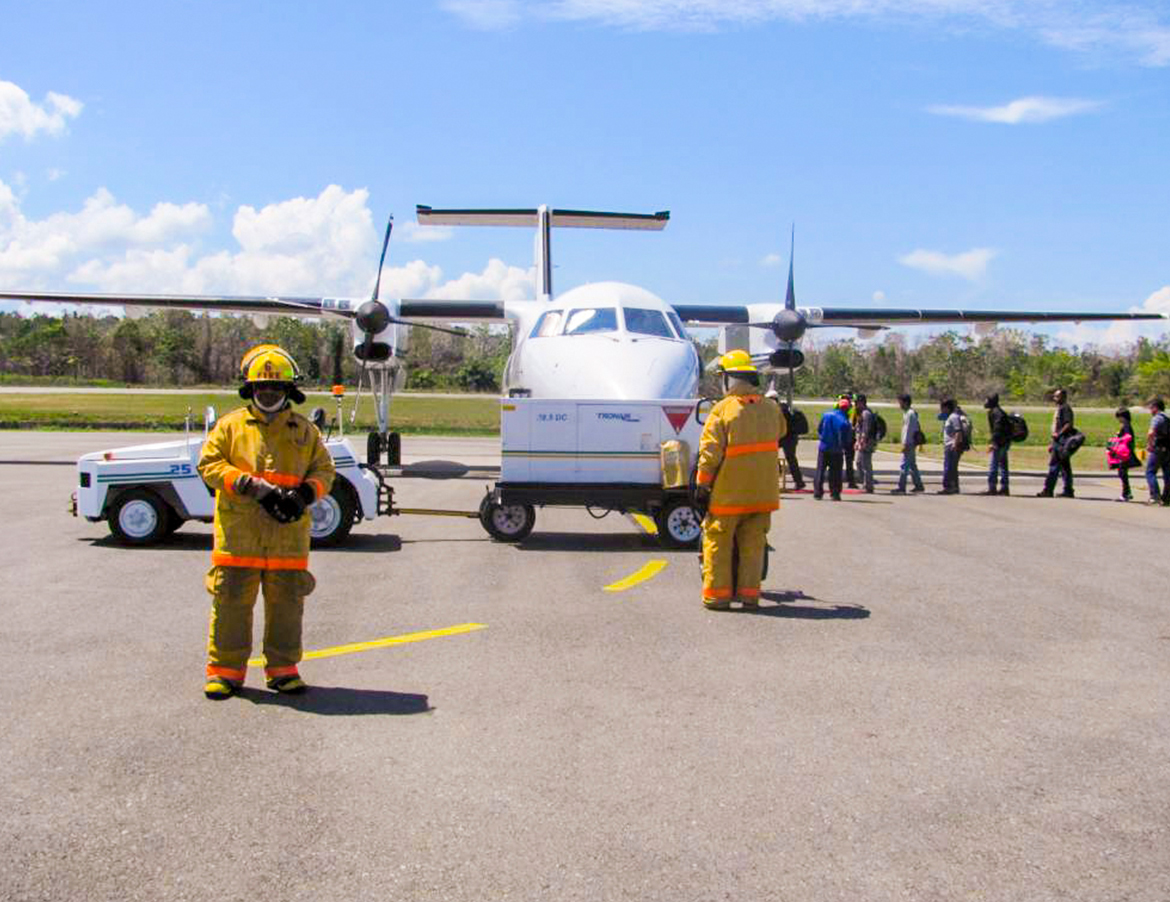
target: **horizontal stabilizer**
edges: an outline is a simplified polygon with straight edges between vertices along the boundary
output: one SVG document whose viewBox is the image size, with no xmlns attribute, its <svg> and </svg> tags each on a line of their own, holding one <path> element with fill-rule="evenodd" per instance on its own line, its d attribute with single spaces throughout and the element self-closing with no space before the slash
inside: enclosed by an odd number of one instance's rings
<svg viewBox="0 0 1170 902">
<path fill-rule="evenodd" d="M 539 226 L 539 211 L 535 209 L 436 209 L 423 205 L 417 205 L 417 218 L 420 225 L 534 227 Z M 549 211 L 550 225 L 556 227 L 637 230 L 662 230 L 669 220 L 669 211 L 664 211 L 648 214 L 553 209 Z"/>
</svg>

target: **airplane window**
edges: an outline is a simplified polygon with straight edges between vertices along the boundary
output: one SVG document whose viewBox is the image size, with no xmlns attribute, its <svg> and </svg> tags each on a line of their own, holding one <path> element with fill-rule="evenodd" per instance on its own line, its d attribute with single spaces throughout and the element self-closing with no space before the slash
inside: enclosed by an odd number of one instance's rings
<svg viewBox="0 0 1170 902">
<path fill-rule="evenodd" d="M 666 314 L 674 327 L 679 337 L 685 340 L 689 337 L 687 332 L 681 320 L 674 311 L 670 311 Z"/>
<path fill-rule="evenodd" d="M 576 335 L 616 331 L 618 330 L 616 308 L 584 308 L 573 310 L 569 313 L 564 330 L 564 335 Z"/>
<path fill-rule="evenodd" d="M 561 320 L 561 311 L 554 310 L 545 312 L 540 318 L 531 333 L 529 337 L 545 337 L 556 334 Z"/>
<path fill-rule="evenodd" d="M 624 307 L 624 314 L 627 332 L 669 338 L 675 338 L 662 314 L 659 310 Z"/>
</svg>

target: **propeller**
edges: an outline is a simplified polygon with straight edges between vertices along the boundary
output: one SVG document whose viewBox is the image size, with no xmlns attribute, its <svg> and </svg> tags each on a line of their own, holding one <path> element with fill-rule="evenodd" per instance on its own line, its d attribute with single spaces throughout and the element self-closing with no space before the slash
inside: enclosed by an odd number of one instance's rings
<svg viewBox="0 0 1170 902">
<path fill-rule="evenodd" d="M 790 238 L 790 262 L 784 308 L 776 313 L 770 321 L 766 322 L 748 324 L 754 328 L 768 329 L 782 342 L 786 343 L 787 347 L 778 350 L 772 354 L 771 361 L 774 366 L 788 366 L 788 403 L 791 408 L 793 402 L 794 382 L 794 371 L 797 365 L 803 362 L 803 356 L 796 346 L 805 333 L 809 326 L 807 319 L 796 307 L 794 280 L 794 224 Z"/>
</svg>

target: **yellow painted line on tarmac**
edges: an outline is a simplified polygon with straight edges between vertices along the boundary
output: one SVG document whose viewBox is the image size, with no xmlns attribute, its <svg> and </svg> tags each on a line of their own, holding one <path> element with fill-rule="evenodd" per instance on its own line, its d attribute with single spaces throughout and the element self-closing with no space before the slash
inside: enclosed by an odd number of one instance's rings
<svg viewBox="0 0 1170 902">
<path fill-rule="evenodd" d="M 611 592 L 618 592 L 623 591 L 652 578 L 667 566 L 668 560 L 655 559 L 650 561 L 634 573 L 618 581 L 604 587 L 604 591 Z"/>
<path fill-rule="evenodd" d="M 657 527 L 652 518 L 644 514 L 638 513 L 634 513 L 629 515 L 633 522 L 649 535 L 657 535 L 658 531 Z"/>
<path fill-rule="evenodd" d="M 458 635 L 486 629 L 488 625 L 476 623 L 466 623 L 445 628 L 404 634 L 399 636 L 386 637 L 366 642 L 336 646 L 305 653 L 302 659 L 307 660 L 325 658 L 449 636 Z M 249 666 L 262 666 L 266 662 L 263 656 L 248 660 Z"/>
</svg>

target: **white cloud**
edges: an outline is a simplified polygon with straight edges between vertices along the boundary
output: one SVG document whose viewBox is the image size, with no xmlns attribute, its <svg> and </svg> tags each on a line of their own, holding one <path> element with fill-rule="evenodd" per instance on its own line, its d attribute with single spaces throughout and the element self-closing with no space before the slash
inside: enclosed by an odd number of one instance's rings
<svg viewBox="0 0 1170 902">
<path fill-rule="evenodd" d="M 783 261 L 781 255 L 773 252 L 774 253 L 769 253 L 760 259 L 759 264 L 761 267 L 772 268 L 779 266 Z"/>
<path fill-rule="evenodd" d="M 364 297 L 372 288 L 378 240 L 365 189 L 347 191 L 333 184 L 314 197 L 299 197 L 258 208 L 240 205 L 233 218 L 234 249 L 203 250 L 200 245 L 213 220 L 206 204 L 159 202 L 147 215 L 139 215 L 101 188 L 75 213 L 57 213 L 36 222 L 25 217 L 15 194 L 0 180 L 0 284 L 13 289 L 55 288 L 67 283 L 75 290 L 171 294 L 241 294 Z M 491 259 L 482 271 L 446 279 L 440 267 L 419 260 L 383 269 L 382 288 L 384 296 L 523 300 L 534 296 L 534 272 Z"/>
<path fill-rule="evenodd" d="M 47 170 L 45 174 L 46 178 L 49 182 L 55 182 L 61 179 L 67 174 L 65 170 L 53 167 Z"/>
<path fill-rule="evenodd" d="M 523 12 L 519 0 L 442 0 L 441 7 L 455 15 L 471 27 L 480 30 L 496 31 L 511 28 L 520 22 Z"/>
<path fill-rule="evenodd" d="M 1093 3 L 1064 2 L 1060 0 L 441 0 L 441 6 L 472 27 L 482 29 L 513 28 L 525 19 L 566 20 L 634 30 L 713 31 L 723 27 L 741 27 L 783 21 L 896 18 L 902 20 L 918 20 L 956 30 L 969 30 L 974 25 L 1028 33 L 1047 44 L 1081 52 L 1120 54 L 1136 58 L 1145 65 L 1162 66 L 1170 64 L 1170 29 L 1163 6 L 1149 0 L 1099 0 Z"/>
<path fill-rule="evenodd" d="M 917 249 L 899 258 L 899 262 L 906 266 L 934 275 L 955 275 L 970 280 L 978 279 L 985 273 L 988 263 L 999 253 L 993 248 L 975 248 L 968 251 L 951 255 L 936 251 Z"/>
<path fill-rule="evenodd" d="M 36 104 L 23 89 L 10 81 L 0 81 L 0 142 L 11 135 L 20 135 L 28 141 L 42 132 L 52 135 L 59 135 L 65 131 L 68 119 L 76 118 L 83 108 L 82 102 L 63 94 L 49 92 L 42 103 Z"/>
<path fill-rule="evenodd" d="M 886 300 L 886 295 L 884 291 L 878 290 L 873 292 L 872 301 L 876 304 L 884 303 Z"/>
<path fill-rule="evenodd" d="M 454 235 L 454 229 L 444 226 L 426 226 L 420 225 L 416 222 L 407 222 L 395 228 L 393 234 L 394 240 L 409 243 L 432 243 L 450 240 Z"/>
<path fill-rule="evenodd" d="M 927 108 L 928 112 L 937 115 L 949 116 L 984 122 L 1007 124 L 1033 124 L 1095 111 L 1103 106 L 1102 102 L 1082 99 L 1032 96 L 1018 99 L 1001 106 L 981 107 L 953 105 L 935 105 Z"/>
</svg>

